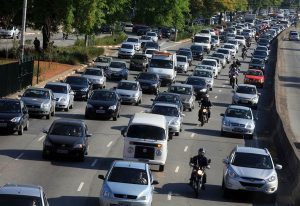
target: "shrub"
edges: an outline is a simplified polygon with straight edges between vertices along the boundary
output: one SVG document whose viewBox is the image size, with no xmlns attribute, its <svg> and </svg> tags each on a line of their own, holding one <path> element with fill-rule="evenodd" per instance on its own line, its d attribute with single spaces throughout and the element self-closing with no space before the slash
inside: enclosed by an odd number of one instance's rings
<svg viewBox="0 0 300 206">
<path fill-rule="evenodd" d="M 96 36 L 91 36 L 90 40 L 89 41 L 89 45 L 92 46 L 98 46 L 113 45 L 117 45 L 121 43 L 125 40 L 126 40 L 127 36 L 124 32 L 120 32 L 113 35 L 106 36 L 98 38 L 94 37 Z M 85 46 L 85 44 L 84 39 L 80 39 L 75 42 L 75 46 Z"/>
</svg>

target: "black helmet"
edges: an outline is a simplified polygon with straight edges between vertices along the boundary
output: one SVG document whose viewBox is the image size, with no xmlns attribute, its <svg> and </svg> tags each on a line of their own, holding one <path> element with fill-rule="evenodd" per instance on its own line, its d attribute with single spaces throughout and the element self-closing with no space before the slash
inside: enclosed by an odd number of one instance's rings
<svg viewBox="0 0 300 206">
<path fill-rule="evenodd" d="M 199 156 L 200 154 L 203 155 L 205 154 L 205 149 L 203 148 L 199 148 L 198 153 Z"/>
</svg>

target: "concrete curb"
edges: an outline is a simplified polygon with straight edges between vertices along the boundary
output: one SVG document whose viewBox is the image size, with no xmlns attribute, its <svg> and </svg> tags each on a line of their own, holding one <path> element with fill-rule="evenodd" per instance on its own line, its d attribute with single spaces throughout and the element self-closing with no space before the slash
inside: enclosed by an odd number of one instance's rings
<svg viewBox="0 0 300 206">
<path fill-rule="evenodd" d="M 191 42 L 192 41 L 191 38 L 187 38 L 189 39 L 185 39 L 178 41 L 174 42 L 177 44 Z"/>
</svg>

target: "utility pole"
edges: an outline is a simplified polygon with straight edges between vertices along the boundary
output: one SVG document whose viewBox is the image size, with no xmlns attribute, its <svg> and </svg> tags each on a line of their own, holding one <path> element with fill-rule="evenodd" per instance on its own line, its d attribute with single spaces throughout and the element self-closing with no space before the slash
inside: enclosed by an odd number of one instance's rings
<svg viewBox="0 0 300 206">
<path fill-rule="evenodd" d="M 23 0 L 23 9 L 22 22 L 22 26 L 21 41 L 21 46 L 20 44 L 21 50 L 21 61 L 23 61 L 24 55 L 25 38 L 25 36 L 26 22 L 26 18 L 27 4 L 27 0 Z"/>
</svg>

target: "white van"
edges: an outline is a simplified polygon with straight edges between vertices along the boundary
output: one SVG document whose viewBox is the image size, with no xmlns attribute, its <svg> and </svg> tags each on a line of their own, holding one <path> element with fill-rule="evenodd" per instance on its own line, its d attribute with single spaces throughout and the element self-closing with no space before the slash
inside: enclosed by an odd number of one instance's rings
<svg viewBox="0 0 300 206">
<path fill-rule="evenodd" d="M 207 34 L 199 33 L 200 34 L 196 34 L 193 38 L 193 41 L 194 45 L 198 45 L 203 46 L 205 52 L 207 52 L 209 54 L 211 50 L 211 34 Z"/>
<path fill-rule="evenodd" d="M 174 82 L 177 74 L 176 70 L 177 66 L 177 61 L 176 54 L 168 52 L 154 52 L 152 56 L 149 67 L 148 68 L 148 72 L 155 73 L 159 75 L 162 84 L 170 84 Z"/>
<path fill-rule="evenodd" d="M 138 161 L 147 162 L 148 164 L 159 165 L 159 171 L 163 171 L 166 162 L 168 150 L 167 144 L 169 136 L 168 125 L 166 118 L 162 115 L 153 114 L 145 113 L 136 113 L 130 120 L 127 128 L 122 130 L 122 134 L 125 138 L 124 137 L 124 142 L 123 159 L 131 161 Z"/>
</svg>

